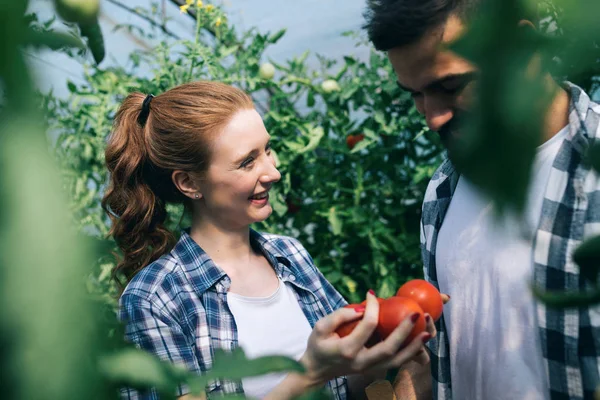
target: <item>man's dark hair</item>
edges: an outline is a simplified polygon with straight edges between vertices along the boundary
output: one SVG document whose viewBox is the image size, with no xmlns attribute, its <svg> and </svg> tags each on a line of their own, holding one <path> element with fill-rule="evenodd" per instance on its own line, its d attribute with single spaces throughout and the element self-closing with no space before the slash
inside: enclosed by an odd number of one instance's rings
<svg viewBox="0 0 600 400">
<path fill-rule="evenodd" d="M 430 29 L 442 24 L 451 14 L 456 14 L 462 19 L 466 19 L 478 6 L 481 0 L 368 0 L 365 14 L 366 22 L 364 26 L 368 33 L 369 38 L 377 50 L 384 51 L 416 42 Z"/>
</svg>

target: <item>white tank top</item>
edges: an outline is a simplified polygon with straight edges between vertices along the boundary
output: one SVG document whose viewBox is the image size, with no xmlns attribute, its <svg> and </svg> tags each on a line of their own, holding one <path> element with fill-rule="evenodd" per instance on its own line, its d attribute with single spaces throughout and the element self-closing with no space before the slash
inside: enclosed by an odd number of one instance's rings
<svg viewBox="0 0 600 400">
<path fill-rule="evenodd" d="M 229 307 L 234 317 L 237 326 L 238 340 L 239 345 L 250 359 L 263 356 L 282 355 L 299 360 L 306 350 L 308 338 L 312 329 L 298 302 L 296 295 L 292 287 L 279 280 L 279 286 L 273 294 L 267 297 L 248 297 L 229 292 L 227 298 Z M 246 397 L 262 399 L 287 376 L 283 373 L 273 373 L 257 377 L 243 378 L 242 383 Z"/>
</svg>

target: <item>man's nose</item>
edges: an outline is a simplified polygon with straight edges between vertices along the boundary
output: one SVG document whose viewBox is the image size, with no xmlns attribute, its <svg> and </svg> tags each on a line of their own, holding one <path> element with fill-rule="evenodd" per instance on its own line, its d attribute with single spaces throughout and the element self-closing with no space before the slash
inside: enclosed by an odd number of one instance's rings
<svg viewBox="0 0 600 400">
<path fill-rule="evenodd" d="M 440 101 L 437 99 L 425 99 L 424 110 L 426 122 L 430 130 L 434 131 L 438 131 L 451 120 L 454 116 L 454 111 L 452 107 L 446 102 Z"/>
</svg>

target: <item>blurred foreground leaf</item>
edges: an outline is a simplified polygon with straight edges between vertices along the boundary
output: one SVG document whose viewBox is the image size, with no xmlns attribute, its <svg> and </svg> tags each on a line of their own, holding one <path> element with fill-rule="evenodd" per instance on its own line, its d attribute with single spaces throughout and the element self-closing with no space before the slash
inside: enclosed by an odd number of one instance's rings
<svg viewBox="0 0 600 400">
<path fill-rule="evenodd" d="M 598 280 L 598 274 L 600 271 L 600 236 L 596 236 L 587 240 L 576 249 L 573 254 L 573 259 L 579 266 L 581 274 L 587 279 L 591 281 L 595 284 Z"/>
<path fill-rule="evenodd" d="M 219 350 L 215 350 L 215 360 L 212 368 L 208 375 L 214 377 L 232 379 L 240 379 L 244 377 L 257 376 L 272 372 L 282 372 L 287 371 L 304 372 L 304 369 L 300 363 L 288 357 L 278 356 L 266 356 L 250 360 L 246 356 L 243 350 L 239 347 L 230 353 Z"/>
<path fill-rule="evenodd" d="M 450 146 L 449 153 L 457 168 L 477 186 L 495 201 L 499 214 L 509 207 L 520 213 L 524 206 L 535 149 L 540 143 L 544 111 L 553 95 L 545 91 L 543 77 L 537 73 L 535 79 L 525 73 L 542 41 L 530 28 L 517 26 L 522 5 L 520 0 L 488 2 L 481 17 L 475 20 L 465 35 L 450 47 L 474 63 L 480 71 L 476 86 L 476 99 L 472 115 L 464 115 L 460 129 L 461 137 L 459 141 Z"/>
<path fill-rule="evenodd" d="M 551 308 L 568 308 L 587 307 L 600 303 L 600 288 L 596 288 L 595 290 L 582 292 L 548 292 L 533 286 L 532 290 L 535 297 L 546 305 Z"/>
</svg>

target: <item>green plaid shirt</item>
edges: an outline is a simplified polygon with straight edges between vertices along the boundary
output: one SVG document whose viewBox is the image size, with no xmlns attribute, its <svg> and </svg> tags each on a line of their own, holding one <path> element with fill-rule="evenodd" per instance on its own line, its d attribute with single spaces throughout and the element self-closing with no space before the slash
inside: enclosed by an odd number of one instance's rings
<svg viewBox="0 0 600 400">
<path fill-rule="evenodd" d="M 565 87 L 570 91 L 569 132 L 554 160 L 541 211 L 541 219 L 533 241 L 534 284 L 547 290 L 579 291 L 590 287 L 580 276 L 578 268 L 571 258 L 572 251 L 588 237 L 600 234 L 600 177 L 589 166 L 582 162 L 586 151 L 600 135 L 600 105 L 593 102 L 581 88 L 567 82 Z M 546 372 L 549 379 L 549 395 L 552 400 L 566 399 L 575 400 L 593 398 L 594 389 L 600 382 L 600 307 L 582 307 L 577 309 L 555 310 L 547 308 L 542 304 L 537 304 L 538 327 Z M 421 226 L 421 242 L 425 278 L 438 287 L 435 259 L 437 237 L 458 181 L 459 175 L 451 163 L 447 159 L 435 173 L 428 186 L 423 204 Z M 449 358 L 449 342 L 443 317 L 437 322 L 438 336 L 428 343 L 431 355 L 434 399 L 452 399 L 451 372 Z"/>
</svg>

